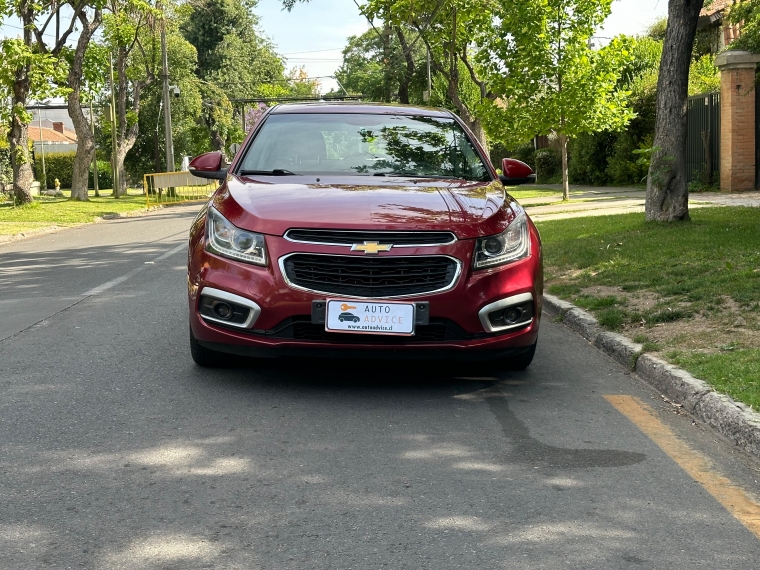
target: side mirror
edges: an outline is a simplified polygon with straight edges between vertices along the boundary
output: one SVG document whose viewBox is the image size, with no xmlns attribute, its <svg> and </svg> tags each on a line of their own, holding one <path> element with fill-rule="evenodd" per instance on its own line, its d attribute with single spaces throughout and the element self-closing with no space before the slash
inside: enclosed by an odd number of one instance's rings
<svg viewBox="0 0 760 570">
<path fill-rule="evenodd" d="M 511 158 L 504 158 L 502 162 L 502 170 L 503 174 L 498 176 L 504 185 L 509 186 L 535 183 L 536 179 L 536 175 L 530 166 L 519 160 Z"/>
<path fill-rule="evenodd" d="M 226 179 L 227 173 L 227 168 L 222 168 L 222 154 L 217 151 L 202 154 L 193 159 L 190 163 L 188 168 L 190 173 L 200 178 L 222 180 Z"/>
</svg>

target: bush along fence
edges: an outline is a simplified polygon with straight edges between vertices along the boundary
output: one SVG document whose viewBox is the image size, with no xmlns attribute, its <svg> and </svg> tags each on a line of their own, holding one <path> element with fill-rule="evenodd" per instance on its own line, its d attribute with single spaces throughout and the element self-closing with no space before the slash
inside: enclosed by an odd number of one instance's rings
<svg viewBox="0 0 760 570">
<path fill-rule="evenodd" d="M 55 180 L 58 179 L 62 188 L 71 188 L 75 155 L 74 152 L 67 153 L 45 154 L 45 163 L 46 187 L 52 190 L 55 186 Z M 97 160 L 98 178 L 98 187 L 101 189 L 113 189 L 113 184 L 112 170 L 110 162 L 107 161 Z M 41 154 L 36 154 L 34 163 L 35 179 L 42 181 L 43 175 L 42 158 Z M 94 189 L 94 179 L 92 165 L 89 172 L 88 187 Z"/>
<path fill-rule="evenodd" d="M 0 147 L 0 191 L 1 193 L 6 185 L 11 185 L 13 177 L 10 158 L 10 149 L 7 147 Z"/>
</svg>

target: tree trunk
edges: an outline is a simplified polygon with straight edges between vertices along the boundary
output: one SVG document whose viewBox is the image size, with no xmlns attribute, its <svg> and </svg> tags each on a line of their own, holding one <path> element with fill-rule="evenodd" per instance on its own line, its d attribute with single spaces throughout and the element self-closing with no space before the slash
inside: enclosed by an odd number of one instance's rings
<svg viewBox="0 0 760 570">
<path fill-rule="evenodd" d="M 129 79 L 127 73 L 129 51 L 123 45 L 118 51 L 116 67 L 118 85 L 117 90 L 117 131 L 116 162 L 115 167 L 117 179 L 113 181 L 114 187 L 113 196 L 119 198 L 127 193 L 127 183 L 124 162 L 127 154 L 133 147 L 139 134 L 139 121 L 135 121 L 130 127 L 127 123 L 128 99 L 127 95 Z M 133 81 L 131 90 L 132 94 L 131 109 L 135 115 L 139 117 L 142 89 L 152 81 L 150 74 L 145 81 Z"/>
<path fill-rule="evenodd" d="M 219 130 L 214 128 L 209 125 L 210 131 L 210 140 L 213 151 L 217 151 L 222 153 L 224 156 L 225 141 L 221 134 Z"/>
<path fill-rule="evenodd" d="M 566 135 L 560 133 L 559 137 L 561 149 L 562 169 L 562 179 L 563 201 L 569 201 L 569 180 L 568 157 L 568 140 Z"/>
<path fill-rule="evenodd" d="M 8 136 L 13 174 L 13 188 L 14 204 L 26 204 L 32 202 L 31 187 L 34 177 L 30 158 L 28 132 L 28 125 L 25 121 L 25 109 L 31 86 L 30 74 L 31 70 L 31 64 L 27 63 L 16 69 L 12 91 L 11 105 L 19 111 L 12 114 L 12 118 Z M 23 38 L 26 46 L 31 47 L 33 43 L 32 33 L 29 27 L 34 22 L 34 8 L 28 3 L 24 3 L 20 10 L 21 19 L 24 27 Z"/>
<path fill-rule="evenodd" d="M 382 34 L 383 62 L 383 101 L 387 103 L 391 103 L 391 85 L 390 66 L 391 62 L 390 45 L 390 38 L 391 30 L 387 25 L 383 27 Z"/>
<path fill-rule="evenodd" d="M 125 194 L 127 185 L 124 164 L 126 156 L 131 147 L 134 143 L 128 148 L 125 148 L 125 145 L 119 145 L 116 154 L 116 169 L 118 181 L 114 181 L 114 193 L 119 189 L 119 197 Z"/>
<path fill-rule="evenodd" d="M 403 104 L 409 104 L 409 87 L 415 72 L 415 63 L 407 41 L 403 32 L 400 27 L 395 27 L 396 34 L 405 58 L 406 64 L 406 70 L 404 76 L 399 85 L 399 101 Z"/>
<path fill-rule="evenodd" d="M 34 177 L 32 169 L 28 144 L 28 125 L 24 124 L 17 114 L 14 114 L 8 136 L 13 174 L 13 195 L 15 204 L 24 204 L 32 202 L 31 187 Z M 23 109 L 26 103 L 25 93 L 21 98 L 16 94 L 23 90 L 17 88 L 18 84 L 14 86 L 13 104 Z"/>
<path fill-rule="evenodd" d="M 124 149 L 127 136 L 127 59 L 128 55 L 126 46 L 120 46 L 117 52 L 116 65 L 117 83 L 116 112 L 117 120 L 116 133 L 117 146 L 115 150 L 115 170 L 116 176 L 113 193 L 114 197 L 118 198 L 126 194 L 126 178 L 124 170 L 124 160 L 128 151 L 132 147 Z"/>
<path fill-rule="evenodd" d="M 652 156 L 648 176 L 645 209 L 647 221 L 685 221 L 689 219 L 688 201 L 687 152 L 687 114 L 688 76 L 697 22 L 705 0 L 670 0 L 666 30 L 657 89 L 657 113 Z"/>
<path fill-rule="evenodd" d="M 85 201 L 89 199 L 88 190 L 89 171 L 95 149 L 94 137 L 91 127 L 84 114 L 81 102 L 81 84 L 83 76 L 83 64 L 85 52 L 92 37 L 102 21 L 102 12 L 101 8 L 96 8 L 91 22 L 87 22 L 87 16 L 85 12 L 80 12 L 79 17 L 82 28 L 74 54 L 67 80 L 67 85 L 71 90 L 67 98 L 68 113 L 72 121 L 77 137 L 77 150 L 73 166 L 72 180 L 71 199 Z"/>
</svg>

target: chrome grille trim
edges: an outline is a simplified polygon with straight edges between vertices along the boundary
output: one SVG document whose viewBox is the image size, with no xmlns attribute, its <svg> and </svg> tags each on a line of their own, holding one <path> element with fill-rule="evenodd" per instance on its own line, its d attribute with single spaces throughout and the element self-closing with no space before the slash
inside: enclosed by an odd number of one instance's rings
<svg viewBox="0 0 760 570">
<path fill-rule="evenodd" d="M 449 231 L 402 231 L 382 230 L 378 231 L 366 230 L 326 230 L 319 228 L 291 228 L 285 232 L 284 238 L 290 242 L 314 245 L 337 246 L 350 247 L 355 243 L 367 241 L 375 241 L 392 244 L 394 248 L 417 247 L 431 247 L 455 244 L 458 240 L 456 235 Z M 316 241 L 293 238 L 289 234 L 300 231 L 307 232 L 339 234 L 344 234 L 346 238 L 352 240 L 351 243 L 342 243 L 331 241 L 327 237 L 323 240 Z M 413 237 L 420 234 L 439 234 L 443 237 L 448 235 L 448 240 L 430 243 L 424 243 L 402 244 L 394 243 L 393 236 L 406 236 Z"/>
<path fill-rule="evenodd" d="M 365 256 L 360 256 L 324 254 L 308 252 L 294 252 L 278 258 L 278 264 L 281 275 L 288 286 L 296 290 L 337 298 L 373 300 L 376 299 L 394 299 L 411 298 L 446 292 L 451 290 L 458 284 L 462 271 L 463 263 L 458 259 L 454 257 L 446 255 L 432 255 L 423 257 L 440 257 L 447 258 L 455 262 L 456 266 L 454 275 L 450 283 L 445 287 L 429 291 L 405 295 L 383 296 L 374 296 L 370 297 L 362 296 L 338 294 L 331 292 L 308 288 L 297 285 L 290 280 L 285 270 L 285 263 L 288 258 L 295 255 L 315 255 L 329 257 L 357 257 L 362 258 Z M 386 257 L 409 258 L 413 259 L 421 256 L 388 256 Z"/>
</svg>

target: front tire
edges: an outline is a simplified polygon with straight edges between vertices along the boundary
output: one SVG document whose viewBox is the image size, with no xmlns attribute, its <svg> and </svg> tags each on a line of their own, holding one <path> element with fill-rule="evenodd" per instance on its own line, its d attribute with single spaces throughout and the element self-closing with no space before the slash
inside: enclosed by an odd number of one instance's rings
<svg viewBox="0 0 760 570">
<path fill-rule="evenodd" d="M 197 366 L 211 368 L 220 366 L 225 363 L 225 354 L 206 348 L 200 344 L 193 334 L 192 329 L 191 328 L 189 333 L 190 341 L 190 350 L 192 358 Z"/>
<path fill-rule="evenodd" d="M 507 362 L 508 369 L 512 371 L 518 371 L 527 369 L 531 364 L 535 354 L 537 344 L 537 340 L 529 349 L 528 351 L 517 356 L 510 358 Z"/>
</svg>

